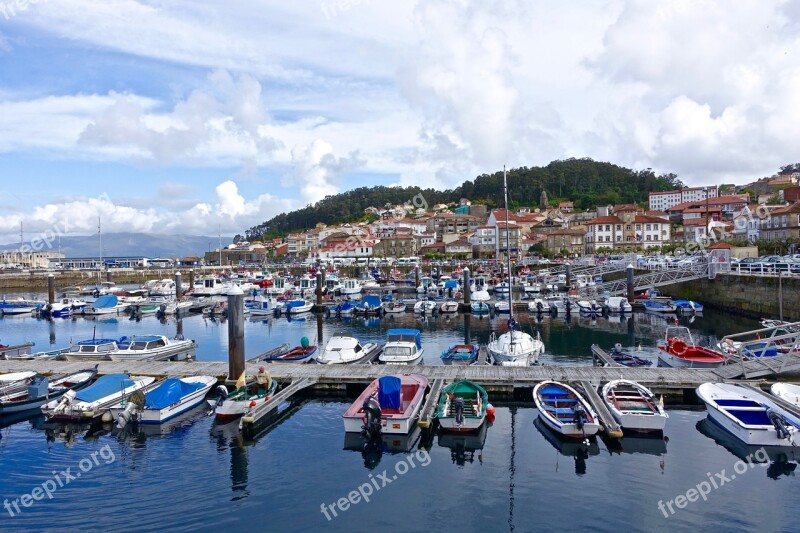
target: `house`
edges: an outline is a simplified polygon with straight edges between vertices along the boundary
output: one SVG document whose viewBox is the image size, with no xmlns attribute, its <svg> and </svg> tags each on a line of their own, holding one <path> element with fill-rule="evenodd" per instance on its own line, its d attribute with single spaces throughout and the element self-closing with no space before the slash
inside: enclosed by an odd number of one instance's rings
<svg viewBox="0 0 800 533">
<path fill-rule="evenodd" d="M 715 186 L 707 187 L 695 187 L 685 188 L 677 190 L 653 192 L 649 193 L 649 200 L 648 204 L 650 210 L 658 210 L 665 211 L 674 206 L 682 203 L 702 201 L 719 196 L 719 189 Z"/>
<path fill-rule="evenodd" d="M 691 201 L 675 205 L 665 210 L 674 220 L 680 220 L 683 216 L 684 211 L 688 209 L 707 209 L 720 208 L 723 215 L 732 218 L 734 212 L 739 210 L 749 203 L 749 195 L 745 194 L 736 194 L 738 195 L 722 196 L 704 201 Z"/>
<path fill-rule="evenodd" d="M 430 244 L 423 246 L 419 249 L 419 254 L 423 257 L 434 254 L 445 254 L 445 243 L 441 242 L 435 242 Z"/>
<path fill-rule="evenodd" d="M 558 209 L 563 213 L 572 213 L 574 209 L 574 205 L 573 202 L 569 201 L 567 202 L 563 202 L 559 203 Z"/>
<path fill-rule="evenodd" d="M 472 257 L 472 245 L 466 238 L 462 238 L 445 244 L 445 255 L 456 255 L 466 257 Z"/>
<path fill-rule="evenodd" d="M 547 219 L 547 214 L 543 213 L 531 213 L 527 212 L 523 213 L 506 213 L 506 209 L 494 209 L 489 216 L 486 225 L 496 227 L 499 222 L 505 222 L 507 216 L 509 222 L 512 222 L 521 228 L 523 234 L 529 234 L 533 227 Z"/>
<path fill-rule="evenodd" d="M 496 227 L 485 225 L 487 226 L 480 226 L 473 232 L 469 238 L 473 248 L 473 253 L 476 258 L 494 257 L 497 250 L 496 231 Z"/>
<path fill-rule="evenodd" d="M 614 215 L 599 217 L 587 223 L 587 228 L 585 241 L 587 253 L 594 253 L 600 249 L 632 251 L 639 247 L 646 249 L 658 247 L 672 239 L 670 222 L 658 217 L 639 214 L 628 206 L 619 206 Z"/>
<path fill-rule="evenodd" d="M 761 222 L 761 237 L 766 240 L 770 241 L 774 241 L 791 239 L 796 240 L 800 239 L 800 203 L 796 203 L 773 210 Z"/>
<path fill-rule="evenodd" d="M 411 235 L 398 235 L 382 239 L 374 246 L 374 253 L 383 257 L 391 257 L 395 258 L 404 257 L 410 257 L 416 255 L 416 241 Z"/>
<path fill-rule="evenodd" d="M 498 260 L 505 257 L 508 252 L 512 257 L 520 255 L 521 251 L 520 247 L 523 233 L 522 229 L 514 222 L 509 221 L 509 223 L 502 222 L 498 222 L 495 226 L 496 233 L 495 234 L 496 249 L 495 253 Z"/>
<path fill-rule="evenodd" d="M 416 249 L 419 250 L 424 247 L 433 243 L 436 242 L 436 237 L 435 233 L 422 233 L 414 235 Z"/>
<path fill-rule="evenodd" d="M 439 213 L 433 215 L 427 222 L 427 232 L 435 232 L 437 241 L 442 242 L 448 242 L 454 240 L 452 237 L 475 231 L 478 225 L 478 219 L 471 215 L 448 213 Z"/>
<path fill-rule="evenodd" d="M 583 254 L 585 250 L 585 243 L 586 231 L 578 229 L 565 229 L 564 228 L 551 231 L 546 235 L 545 248 L 549 251 L 555 254 L 566 254 L 570 255 L 579 254 Z"/>
</svg>

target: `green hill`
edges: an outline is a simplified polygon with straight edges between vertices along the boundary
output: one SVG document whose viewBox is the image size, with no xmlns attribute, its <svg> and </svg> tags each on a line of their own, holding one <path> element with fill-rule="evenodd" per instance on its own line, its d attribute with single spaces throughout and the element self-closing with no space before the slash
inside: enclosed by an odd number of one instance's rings
<svg viewBox="0 0 800 533">
<path fill-rule="evenodd" d="M 513 209 L 524 206 L 537 207 L 542 190 L 546 190 L 550 205 L 556 205 L 560 201 L 573 201 L 576 209 L 590 209 L 600 205 L 647 202 L 649 192 L 668 190 L 684 186 L 674 174 L 656 176 L 651 169 L 636 171 L 605 162 L 599 162 L 588 159 L 569 159 L 561 161 L 554 161 L 544 167 L 523 167 L 508 170 L 509 202 Z M 483 203 L 492 208 L 503 205 L 502 170 L 491 174 L 484 174 L 464 183 L 453 190 L 439 191 L 414 187 L 363 187 L 335 195 L 328 196 L 316 204 L 288 213 L 283 213 L 245 232 L 248 240 L 281 236 L 291 232 L 312 228 L 319 222 L 329 225 L 361 220 L 367 207 L 382 207 L 388 204 L 401 204 L 410 202 L 421 194 L 428 206 L 441 203 L 458 202 L 460 198 L 467 198 L 473 202 Z"/>
</svg>

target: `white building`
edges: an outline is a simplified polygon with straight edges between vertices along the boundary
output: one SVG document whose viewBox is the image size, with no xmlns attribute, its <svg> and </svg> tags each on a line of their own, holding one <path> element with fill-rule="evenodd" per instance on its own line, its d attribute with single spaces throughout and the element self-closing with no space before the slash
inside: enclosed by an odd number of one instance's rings
<svg viewBox="0 0 800 533">
<path fill-rule="evenodd" d="M 649 209 L 652 210 L 664 211 L 676 205 L 687 202 L 693 202 L 706 200 L 708 198 L 714 198 L 718 196 L 718 186 L 710 186 L 708 187 L 694 187 L 677 190 L 656 192 L 649 193 Z"/>
</svg>

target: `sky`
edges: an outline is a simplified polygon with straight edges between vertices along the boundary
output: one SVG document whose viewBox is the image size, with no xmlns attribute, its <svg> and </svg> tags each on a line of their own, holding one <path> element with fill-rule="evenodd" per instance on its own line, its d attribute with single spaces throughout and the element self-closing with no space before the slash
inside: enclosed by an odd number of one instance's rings
<svg viewBox="0 0 800 533">
<path fill-rule="evenodd" d="M 800 161 L 800 2 L 785 0 L 603 0 L 560 2 L 532 0 L 299 0 L 292 2 L 265 0 L 0 0 L 0 242 L 19 242 L 20 222 L 28 238 L 57 226 L 62 234 L 92 234 L 100 221 L 104 231 L 234 235 L 273 216 L 361 185 L 416 185 L 450 188 L 478 175 L 508 167 L 544 165 L 560 158 L 589 157 L 633 168 L 675 173 L 687 184 L 741 183 L 772 174 L 782 165 Z"/>
</svg>

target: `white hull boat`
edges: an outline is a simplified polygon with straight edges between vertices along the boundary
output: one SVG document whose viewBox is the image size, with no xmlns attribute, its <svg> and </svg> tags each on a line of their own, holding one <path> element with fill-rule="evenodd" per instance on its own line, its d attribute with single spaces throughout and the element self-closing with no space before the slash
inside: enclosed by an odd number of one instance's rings
<svg viewBox="0 0 800 533">
<path fill-rule="evenodd" d="M 612 296 L 607 299 L 605 303 L 605 307 L 608 312 L 614 314 L 624 313 L 628 313 L 632 312 L 632 307 L 629 301 L 625 298 L 616 296 Z"/>
<path fill-rule="evenodd" d="M 330 338 L 325 347 L 316 357 L 316 362 L 323 364 L 353 364 L 368 363 L 375 359 L 380 350 L 380 346 L 376 343 L 368 343 L 362 346 L 356 338 L 348 336 L 339 335 L 335 335 Z"/>
<path fill-rule="evenodd" d="M 538 332 L 535 338 L 524 332 L 517 330 L 513 330 L 504 333 L 500 336 L 492 335 L 487 346 L 487 349 L 494 363 L 503 366 L 529 366 L 538 363 L 538 356 L 544 352 L 544 345 Z"/>
<path fill-rule="evenodd" d="M 387 333 L 387 342 L 384 347 L 383 351 L 379 357 L 379 361 L 385 364 L 412 365 L 420 363 L 423 357 L 424 351 L 421 346 L 421 336 L 419 331 L 414 329 L 389 329 Z"/>
<path fill-rule="evenodd" d="M 125 397 L 139 390 L 146 391 L 156 380 L 152 377 L 132 377 L 126 374 L 109 374 L 100 377 L 94 384 L 78 392 L 68 391 L 60 399 L 52 400 L 41 407 L 46 418 L 56 420 L 88 420 L 101 415 L 113 405 L 119 402 Z"/>
<path fill-rule="evenodd" d="M 343 415 L 344 428 L 347 433 L 366 433 L 368 438 L 376 437 L 382 434 L 409 434 L 416 423 L 429 381 L 424 376 L 412 374 L 404 374 L 396 376 L 385 376 L 374 381 L 367 387 Z M 372 427 L 368 427 L 370 417 L 374 417 Z"/>
<path fill-rule="evenodd" d="M 113 418 L 118 421 L 118 427 L 122 427 L 131 421 L 143 424 L 161 424 L 193 408 L 202 403 L 206 395 L 217 382 L 217 378 L 210 376 L 193 376 L 184 378 L 169 378 L 156 387 L 140 397 L 131 397 L 111 407 L 110 410 Z"/>
<path fill-rule="evenodd" d="M 630 380 L 618 379 L 607 383 L 602 389 L 602 397 L 612 415 L 624 430 L 642 432 L 663 431 L 668 416 L 651 391 L 640 384 Z"/>
<path fill-rule="evenodd" d="M 565 384 L 553 381 L 546 381 L 537 384 L 533 391 L 533 395 L 540 419 L 550 428 L 566 437 L 577 438 L 585 438 L 596 434 L 599 430 L 598 418 L 591 406 L 576 390 Z"/>
</svg>

